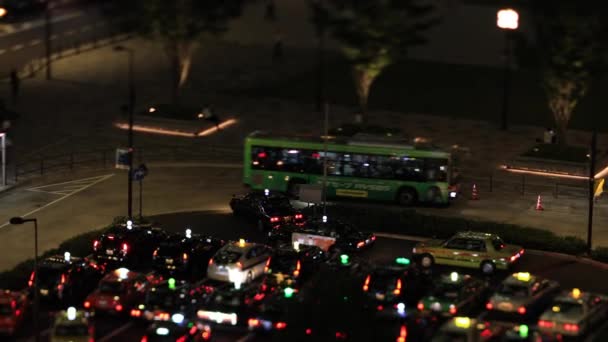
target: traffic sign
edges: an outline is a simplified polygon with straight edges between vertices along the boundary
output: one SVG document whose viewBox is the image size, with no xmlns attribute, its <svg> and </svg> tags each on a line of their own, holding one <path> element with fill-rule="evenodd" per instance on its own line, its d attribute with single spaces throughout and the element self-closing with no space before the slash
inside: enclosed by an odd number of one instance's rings
<svg viewBox="0 0 608 342">
<path fill-rule="evenodd" d="M 129 153 L 129 149 L 121 148 L 117 148 L 116 151 L 116 155 L 115 168 L 120 169 L 126 169 L 128 170 L 130 166 L 130 162 L 131 154 Z"/>
<path fill-rule="evenodd" d="M 133 172 L 133 180 L 140 181 L 142 181 L 148 173 L 148 170 L 145 164 L 140 164 Z"/>
</svg>

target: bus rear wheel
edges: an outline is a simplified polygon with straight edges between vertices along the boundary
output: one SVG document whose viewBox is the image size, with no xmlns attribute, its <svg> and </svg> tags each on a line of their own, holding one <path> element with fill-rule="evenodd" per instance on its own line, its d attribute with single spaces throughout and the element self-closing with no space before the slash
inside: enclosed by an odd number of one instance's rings
<svg viewBox="0 0 608 342">
<path fill-rule="evenodd" d="M 402 188 L 399 192 L 397 196 L 397 201 L 400 205 L 405 206 L 410 206 L 416 203 L 417 197 L 415 190 L 411 188 Z"/>
</svg>

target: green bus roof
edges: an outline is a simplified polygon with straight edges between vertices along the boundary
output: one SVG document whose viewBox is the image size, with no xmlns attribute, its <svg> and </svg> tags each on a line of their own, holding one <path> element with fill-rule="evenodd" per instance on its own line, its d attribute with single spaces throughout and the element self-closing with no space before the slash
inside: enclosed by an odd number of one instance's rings
<svg viewBox="0 0 608 342">
<path fill-rule="evenodd" d="M 448 158 L 450 153 L 433 146 L 417 144 L 400 136 L 395 137 L 391 137 L 367 135 L 356 135 L 352 137 L 329 137 L 327 140 L 327 147 L 329 151 L 374 154 L 405 154 L 416 157 L 425 157 Z M 246 139 L 246 145 L 259 145 L 271 147 L 298 148 L 319 150 L 323 150 L 324 144 L 323 138 L 319 136 L 285 136 L 277 135 L 266 132 L 257 131 L 250 134 Z"/>
</svg>

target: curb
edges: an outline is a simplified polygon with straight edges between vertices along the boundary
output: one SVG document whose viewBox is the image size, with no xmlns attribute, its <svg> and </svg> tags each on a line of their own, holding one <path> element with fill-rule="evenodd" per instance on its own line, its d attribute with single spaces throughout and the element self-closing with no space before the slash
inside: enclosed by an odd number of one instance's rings
<svg viewBox="0 0 608 342">
<path fill-rule="evenodd" d="M 525 249 L 526 253 L 542 256 L 550 256 L 552 257 L 570 261 L 574 261 L 600 268 L 604 270 L 608 270 L 608 263 L 598 261 L 585 257 L 578 256 L 554 252 L 545 251 L 530 249 Z M 431 238 L 427 238 L 408 235 L 395 234 L 391 233 L 373 232 L 378 237 L 400 240 L 404 240 L 415 241 L 419 242 L 424 241 L 431 240 Z"/>
</svg>

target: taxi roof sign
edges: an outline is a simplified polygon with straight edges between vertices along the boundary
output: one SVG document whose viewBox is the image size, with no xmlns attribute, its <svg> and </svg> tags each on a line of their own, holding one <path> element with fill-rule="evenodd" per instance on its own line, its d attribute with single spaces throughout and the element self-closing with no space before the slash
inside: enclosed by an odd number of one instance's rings
<svg viewBox="0 0 608 342">
<path fill-rule="evenodd" d="M 241 239 L 243 238 L 239 239 L 239 243 L 240 247 L 244 247 L 245 245 L 245 239 Z"/>
<path fill-rule="evenodd" d="M 517 280 L 521 281 L 526 282 L 530 281 L 531 277 L 530 273 L 526 272 L 518 272 L 520 273 L 516 273 L 513 275 Z"/>
<path fill-rule="evenodd" d="M 524 324 L 519 326 L 519 336 L 523 338 L 527 338 L 529 333 L 529 327 L 526 325 Z"/>
<path fill-rule="evenodd" d="M 399 257 L 395 259 L 395 262 L 400 265 L 410 265 L 410 260 L 407 258 L 403 257 Z"/>
<path fill-rule="evenodd" d="M 450 280 L 453 282 L 457 282 L 459 278 L 459 274 L 456 272 L 451 272 L 450 275 Z"/>
<path fill-rule="evenodd" d="M 120 279 L 127 279 L 128 277 L 129 270 L 126 268 L 120 268 L 116 270 L 116 273 Z"/>
<path fill-rule="evenodd" d="M 461 328 L 466 329 L 470 327 L 471 323 L 471 322 L 470 318 L 466 317 L 456 317 L 455 316 L 454 321 L 455 326 Z"/>
<path fill-rule="evenodd" d="M 578 299 L 580 297 L 581 293 L 580 289 L 576 288 L 575 287 L 572 291 L 572 297 L 576 299 Z"/>
<path fill-rule="evenodd" d="M 560 307 L 556 305 L 557 306 L 553 306 L 552 309 L 553 312 L 558 313 L 562 310 L 561 309 Z"/>
<path fill-rule="evenodd" d="M 67 319 L 71 321 L 75 320 L 76 318 L 76 314 L 77 312 L 75 307 L 69 307 L 67 310 Z"/>
</svg>

